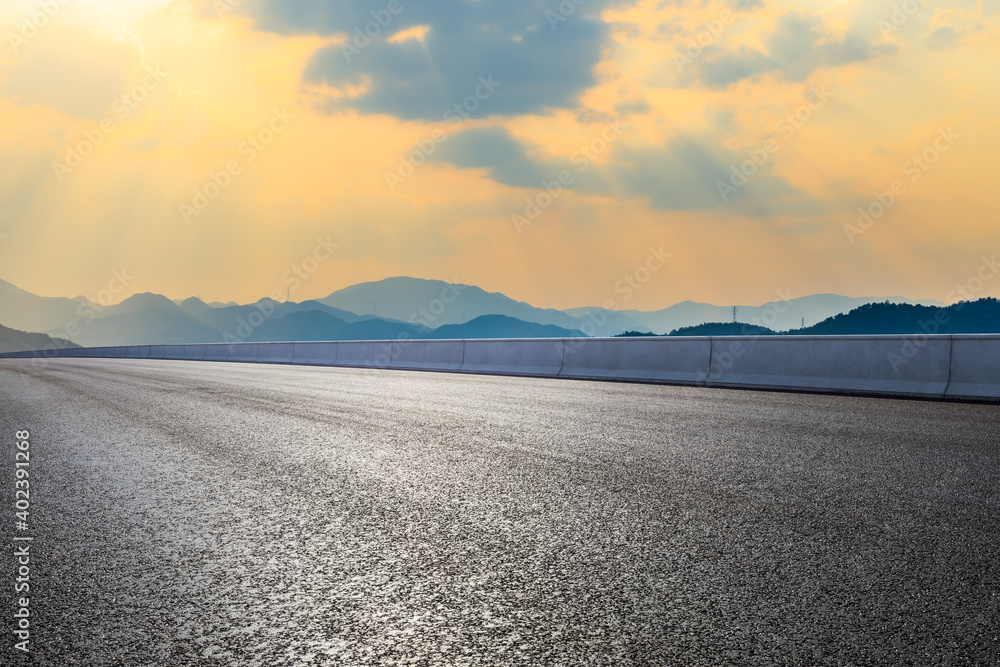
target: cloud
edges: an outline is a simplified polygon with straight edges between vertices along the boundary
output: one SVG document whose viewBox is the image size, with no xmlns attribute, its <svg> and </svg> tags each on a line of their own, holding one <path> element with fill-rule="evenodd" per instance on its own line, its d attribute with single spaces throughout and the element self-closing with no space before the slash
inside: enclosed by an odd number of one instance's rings
<svg viewBox="0 0 1000 667">
<path fill-rule="evenodd" d="M 742 80 L 767 72 L 774 71 L 777 67 L 775 62 L 768 57 L 754 50 L 741 45 L 735 52 L 707 51 L 705 57 L 697 66 L 699 77 L 704 84 L 714 88 L 722 88 Z"/>
<path fill-rule="evenodd" d="M 960 40 L 960 32 L 952 27 L 948 26 L 942 26 L 930 34 L 926 39 L 928 46 L 933 49 L 946 49 L 955 46 Z"/>
<path fill-rule="evenodd" d="M 450 163 L 461 168 L 472 168 L 487 169 L 490 178 L 494 181 L 515 187 L 537 187 L 542 180 L 548 176 L 544 168 L 532 161 L 523 145 L 502 128 L 477 128 L 465 131 L 448 140 L 443 146 L 436 157 L 437 161 Z"/>
<path fill-rule="evenodd" d="M 967 29 L 957 28 L 950 26 L 943 26 L 938 28 L 926 37 L 924 41 L 929 48 L 935 50 L 943 50 L 961 47 L 970 36 L 979 33 L 983 30 L 983 24 L 977 24 Z"/>
<path fill-rule="evenodd" d="M 762 51 L 742 45 L 734 50 L 726 50 L 718 45 L 709 46 L 693 63 L 698 79 L 711 88 L 723 88 L 743 80 L 765 73 L 772 73 L 781 78 L 794 81 L 803 81 L 819 68 L 836 67 L 869 60 L 896 51 L 895 46 L 870 43 L 856 34 L 849 33 L 840 40 L 830 35 L 821 17 L 810 12 L 790 11 L 778 17 L 773 30 L 767 36 L 765 43 L 766 50 Z"/>
<path fill-rule="evenodd" d="M 617 0 L 588 0 L 582 3 L 553 0 L 515 0 L 505 3 L 463 0 L 440 0 L 424 3 L 403 0 L 374 3 L 357 0 L 259 0 L 251 10 L 259 27 L 279 33 L 311 33 L 341 37 L 342 43 L 328 45 L 317 52 L 303 74 L 304 83 L 333 92 L 327 110 L 353 109 L 362 113 L 388 114 L 405 120 L 440 120 L 445 111 L 474 93 L 481 77 L 493 76 L 503 87 L 469 115 L 475 117 L 510 116 L 576 106 L 579 95 L 594 83 L 593 72 L 609 35 L 608 26 L 600 20 L 599 13 Z M 404 33 L 419 28 L 419 36 L 392 39 Z"/>
<path fill-rule="evenodd" d="M 613 159 L 601 160 L 596 156 L 577 153 L 564 160 L 538 156 L 536 149 L 517 140 L 502 128 L 472 128 L 452 138 L 435 157 L 436 161 L 450 163 L 462 168 L 486 169 L 489 177 L 499 183 L 518 188 L 543 188 L 543 183 L 558 180 L 560 172 L 569 171 L 573 177 L 570 189 L 580 193 L 615 197 L 645 199 L 653 208 L 671 211 L 717 209 L 723 205 L 718 188 L 718 181 L 729 183 L 731 168 L 746 159 L 723 148 L 709 138 L 681 135 L 661 146 L 629 146 L 623 139 L 613 145 Z M 730 204 L 735 208 L 761 214 L 782 199 L 796 195 L 797 191 L 784 180 L 768 173 L 769 164 L 731 199 Z"/>
<path fill-rule="evenodd" d="M 621 114 L 644 114 L 651 110 L 651 107 L 647 101 L 643 99 L 638 99 L 636 100 L 624 101 L 615 105 L 615 111 Z"/>
</svg>

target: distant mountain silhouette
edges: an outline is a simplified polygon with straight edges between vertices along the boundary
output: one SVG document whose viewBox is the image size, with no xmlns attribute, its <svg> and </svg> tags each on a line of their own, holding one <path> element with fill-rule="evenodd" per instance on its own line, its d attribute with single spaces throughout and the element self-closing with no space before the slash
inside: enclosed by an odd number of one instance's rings
<svg viewBox="0 0 1000 667">
<path fill-rule="evenodd" d="M 416 338 L 428 330 L 426 327 L 401 322 L 394 320 L 369 319 L 347 325 L 340 333 L 337 340 L 388 340 L 402 338 Z"/>
<path fill-rule="evenodd" d="M 321 341 L 338 340 L 341 331 L 348 325 L 344 320 L 319 310 L 294 312 L 278 318 L 268 320 L 254 330 L 247 340 L 262 342 L 287 341 Z"/>
<path fill-rule="evenodd" d="M 60 297 L 56 298 L 37 296 L 0 279 L 0 324 L 19 330 L 41 332 L 47 332 L 64 329 L 68 324 L 82 318 L 77 309 L 86 309 L 86 304 L 74 299 Z"/>
<path fill-rule="evenodd" d="M 671 332 L 669 336 L 782 335 L 900 335 L 1000 333 L 1000 300 L 993 298 L 986 298 L 975 301 L 967 301 L 945 307 L 890 303 L 886 302 L 866 304 L 843 314 L 839 314 L 813 326 L 782 332 L 747 323 L 719 322 L 679 328 Z M 633 331 L 622 336 L 637 336 L 650 335 Z"/>
<path fill-rule="evenodd" d="M 344 321 L 349 324 L 370 319 L 390 319 L 388 318 L 375 318 L 374 316 L 360 315 L 350 311 L 337 308 L 325 304 L 318 300 L 310 300 L 299 303 L 290 302 L 280 304 L 278 308 L 279 314 L 283 315 L 294 312 L 309 311 L 318 310 L 333 316 Z"/>
<path fill-rule="evenodd" d="M 394 332 L 410 332 L 419 333 L 427 328 L 372 316 L 363 316 L 328 306 L 317 301 L 306 301 L 301 303 L 279 302 L 264 299 L 250 306 L 236 306 L 216 309 L 202 317 L 203 321 L 210 323 L 232 336 L 253 340 L 346 340 L 345 336 L 367 336 L 379 331 Z M 296 322 L 307 328 L 299 338 L 294 338 Z M 322 330 L 330 334 L 325 338 L 316 338 Z M 262 332 L 246 333 L 259 327 Z M 328 316 L 322 318 L 313 313 Z M 288 322 L 282 322 L 293 316 Z"/>
<path fill-rule="evenodd" d="M 110 306 L 105 309 L 104 316 L 113 315 L 121 315 L 139 312 L 151 309 L 157 309 L 172 313 L 179 312 L 183 313 L 184 311 L 172 301 L 163 295 L 152 293 L 138 293 L 126 299 L 119 304 Z"/>
<path fill-rule="evenodd" d="M 889 301 L 895 303 L 919 303 L 925 305 L 944 306 L 941 302 L 929 301 L 915 302 L 900 296 L 886 297 L 866 297 L 856 298 L 830 294 L 818 294 L 794 298 L 790 298 L 786 301 L 773 301 L 757 306 L 737 306 L 737 316 L 739 321 L 770 328 L 779 331 L 799 329 L 804 318 L 808 326 L 840 313 L 845 313 L 864 304 Z M 713 322 L 727 322 L 732 320 L 732 307 L 716 306 L 687 301 L 653 313 L 643 313 L 639 311 L 624 311 L 627 315 L 646 324 L 654 332 L 663 333 L 684 327 Z"/>
<path fill-rule="evenodd" d="M 175 302 L 183 312 L 195 318 L 199 318 L 203 315 L 212 311 L 212 307 L 196 297 L 191 297 L 179 303 L 175 301 Z"/>
<path fill-rule="evenodd" d="M 650 327 L 622 311 L 611 310 L 595 307 L 583 307 L 569 309 L 562 311 L 578 319 L 576 327 L 579 328 L 589 324 L 587 331 L 591 331 L 590 327 L 594 327 L 592 335 L 600 337 L 612 337 L 627 331 L 632 331 L 638 334 L 647 334 L 652 333 Z"/>
<path fill-rule="evenodd" d="M 285 341 L 360 340 L 431 339 L 484 338 L 530 338 L 583 336 L 581 332 L 559 328 L 552 325 L 540 325 L 502 316 L 484 316 L 471 322 L 459 325 L 447 325 L 435 330 L 391 320 L 371 318 L 349 324 L 324 312 L 318 311 L 292 313 L 283 317 L 270 319 L 256 329 L 247 340 L 262 342 Z"/>
<path fill-rule="evenodd" d="M 31 333 L 0 326 L 0 353 L 53 349 L 68 349 L 81 347 L 67 340 L 51 337 L 45 334 L 37 333 Z"/>
<path fill-rule="evenodd" d="M 441 337 L 446 338 L 537 337 L 589 335 L 608 336 L 627 331 L 720 336 L 730 332 L 731 308 L 687 301 L 658 311 L 613 311 L 595 308 L 578 308 L 565 311 L 539 308 L 476 287 L 429 280 L 400 277 L 351 286 L 322 299 L 293 303 L 264 299 L 252 304 L 206 303 L 195 297 L 177 301 L 152 293 L 137 294 L 116 305 L 101 306 L 79 296 L 74 299 L 40 297 L 0 280 L 0 325 L 26 331 L 39 331 L 84 345 L 173 344 L 235 340 L 356 340 Z M 738 306 L 739 320 L 771 330 L 798 332 L 803 317 L 809 326 L 801 333 L 914 333 L 921 320 L 933 319 L 937 302 L 903 303 L 893 311 L 886 302 L 907 302 L 901 297 L 858 299 L 829 294 L 820 294 L 755 306 Z M 957 308 L 941 331 L 997 331 L 990 304 Z M 873 302 L 880 307 L 855 311 Z M 749 332 L 741 326 L 736 333 Z"/>
<path fill-rule="evenodd" d="M 718 322 L 716 323 L 708 323 L 687 327 L 683 327 L 670 332 L 669 336 L 736 336 L 745 335 L 749 336 L 774 335 L 779 333 L 769 328 L 741 322 Z"/>
<path fill-rule="evenodd" d="M 75 341 L 87 347 L 146 344 L 177 344 L 223 342 L 222 332 L 190 316 L 172 301 L 161 295 L 144 293 L 129 298 L 117 305 L 105 308 L 99 317 L 81 325 L 81 332 Z"/>
<path fill-rule="evenodd" d="M 552 325 L 547 325 L 525 322 L 521 320 L 501 315 L 485 315 L 466 323 L 443 326 L 422 336 L 429 339 L 467 339 L 490 338 L 546 338 L 585 337 L 584 333 L 577 330 L 566 329 Z"/>
<path fill-rule="evenodd" d="M 1000 300 L 993 298 L 985 298 L 975 301 L 966 301 L 945 307 L 884 303 L 867 304 L 844 314 L 839 314 L 813 326 L 791 332 L 809 335 L 893 334 L 954 333 L 1000 333 Z"/>
<path fill-rule="evenodd" d="M 394 319 L 409 323 L 421 323 L 432 328 L 467 322 L 484 315 L 503 315 L 527 322 L 550 324 L 570 329 L 577 329 L 584 323 L 561 310 L 537 308 L 526 303 L 517 301 L 499 293 L 489 293 L 479 287 L 404 277 L 395 277 L 379 281 L 359 284 L 337 291 L 320 300 L 324 304 L 361 314 Z"/>
<path fill-rule="evenodd" d="M 255 304 L 203 309 L 198 306 L 188 311 L 193 317 L 223 333 L 227 338 L 242 339 L 250 339 L 257 328 L 267 324 L 274 318 L 281 316 L 277 314 L 280 303 L 269 299 L 262 299 Z"/>
</svg>

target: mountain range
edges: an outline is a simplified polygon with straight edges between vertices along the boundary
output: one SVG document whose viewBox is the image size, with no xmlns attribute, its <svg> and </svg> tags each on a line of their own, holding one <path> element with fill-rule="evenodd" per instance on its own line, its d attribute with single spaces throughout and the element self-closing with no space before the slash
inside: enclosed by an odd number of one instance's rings
<svg viewBox="0 0 1000 667">
<path fill-rule="evenodd" d="M 420 323 L 431 328 L 465 323 L 485 315 L 502 315 L 524 321 L 557 326 L 571 329 L 578 328 L 584 323 L 581 319 L 559 310 L 537 308 L 527 303 L 514 300 L 500 293 L 492 293 L 475 286 L 403 277 L 395 277 L 376 282 L 361 283 L 335 292 L 320 300 L 323 304 L 363 315 L 379 316 L 414 323 Z"/>
<path fill-rule="evenodd" d="M 852 298 L 834 294 L 819 294 L 795 298 L 790 296 L 758 306 L 736 306 L 736 319 L 741 322 L 765 326 L 779 331 L 798 329 L 804 324 L 810 326 L 837 314 L 846 313 L 865 304 L 884 302 L 931 306 L 945 306 L 942 302 L 929 300 L 913 301 L 901 296 Z M 690 301 L 686 301 L 657 311 L 623 310 L 614 314 L 620 321 L 619 332 L 629 330 L 665 334 L 675 330 L 707 323 L 733 321 L 733 306 L 718 306 Z M 582 317 L 601 309 L 591 308 L 576 308 L 565 311 L 570 315 Z M 634 327 L 629 321 L 639 324 Z"/>
<path fill-rule="evenodd" d="M 809 327 L 779 332 L 764 326 L 743 322 L 714 322 L 679 328 L 671 332 L 668 336 L 765 336 L 787 334 L 815 336 L 869 335 L 983 334 L 1000 332 L 1000 300 L 993 298 L 983 298 L 973 301 L 964 301 L 948 306 L 928 306 L 916 304 L 898 304 L 887 302 L 865 304 L 846 313 L 835 315 Z M 636 337 L 653 335 L 634 331 L 622 333 L 621 337 Z"/>
<path fill-rule="evenodd" d="M 21 289 L 10 283 L 0 280 L 0 325 L 23 331 L 43 332 L 54 332 L 83 317 L 77 311 L 86 307 L 84 299 L 77 300 L 59 297 L 41 297 Z"/>
<path fill-rule="evenodd" d="M 576 308 L 565 311 L 538 307 L 474 286 L 395 276 L 381 281 L 363 283 L 333 292 L 324 298 L 296 303 L 265 299 L 249 304 L 205 302 L 195 297 L 174 301 L 160 294 L 136 294 L 115 305 L 102 305 L 85 298 L 41 297 L 0 280 L 0 324 L 14 329 L 41 332 L 85 346 L 141 344 L 176 344 L 231 341 L 332 340 L 360 340 L 405 338 L 440 338 L 612 336 L 627 330 L 662 334 L 687 326 L 732 319 L 732 308 L 688 301 L 655 311 Z M 757 306 L 737 306 L 738 319 L 780 330 L 799 328 L 804 317 L 808 325 L 866 304 L 886 301 L 909 304 L 941 305 L 932 301 L 915 302 L 901 297 L 851 298 L 828 293 L 773 302 Z"/>
<path fill-rule="evenodd" d="M 24 332 L 6 327 L 0 325 L 0 353 L 29 350 L 43 350 L 76 348 L 81 347 L 65 339 L 53 338 L 45 334 Z"/>
<path fill-rule="evenodd" d="M 681 327 L 732 319 L 732 307 L 685 301 L 657 311 L 625 310 L 606 310 L 594 307 L 573 308 L 565 310 L 543 309 L 474 286 L 395 276 L 381 281 L 362 283 L 337 291 L 318 301 L 324 304 L 357 313 L 409 321 L 419 321 L 429 326 L 463 323 L 482 315 L 500 314 L 526 321 L 584 330 L 593 336 L 611 336 L 630 330 L 664 334 Z M 915 301 L 899 296 L 848 297 L 834 294 L 822 294 L 798 297 L 779 293 L 780 299 L 757 306 L 737 305 L 737 317 L 742 321 L 759 322 L 777 330 L 799 329 L 804 318 L 808 326 L 868 303 L 886 302 L 941 306 L 941 302 L 929 300 Z M 430 310 L 430 304 L 440 303 L 436 313 Z"/>
</svg>

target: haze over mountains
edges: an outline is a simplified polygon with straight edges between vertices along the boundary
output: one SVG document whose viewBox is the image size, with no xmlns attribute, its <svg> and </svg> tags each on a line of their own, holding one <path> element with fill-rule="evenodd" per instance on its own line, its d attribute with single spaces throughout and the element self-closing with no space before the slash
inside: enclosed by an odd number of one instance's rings
<svg viewBox="0 0 1000 667">
<path fill-rule="evenodd" d="M 70 298 L 59 298 L 41 297 L 21 289 L 10 283 L 0 280 L 0 324 L 17 330 L 32 332 L 47 332 L 62 328 L 68 323 L 80 319 L 77 310 L 85 300 L 78 301 Z"/>
<path fill-rule="evenodd" d="M 537 308 L 526 303 L 517 301 L 499 293 L 490 293 L 474 286 L 402 277 L 393 277 L 385 280 L 358 284 L 335 292 L 320 300 L 324 304 L 360 314 L 386 317 L 408 322 L 417 321 L 431 327 L 464 323 L 484 315 L 503 315 L 525 321 L 578 329 L 582 323 L 580 319 L 559 310 Z"/>
<path fill-rule="evenodd" d="M 794 298 L 788 294 L 783 296 L 788 300 L 778 300 L 758 306 L 737 306 L 737 321 L 763 325 L 776 330 L 800 329 L 804 320 L 807 327 L 838 314 L 845 313 L 864 305 L 884 302 L 931 306 L 944 306 L 942 302 L 929 300 L 913 301 L 900 296 L 852 298 L 833 294 L 821 294 Z M 633 321 L 641 325 L 623 329 L 665 334 L 677 329 L 713 322 L 724 322 L 733 320 L 732 306 L 720 306 L 686 301 L 658 311 L 623 310 L 617 314 L 621 322 Z M 598 309 L 592 308 L 575 308 L 565 312 L 581 318 Z"/>
<path fill-rule="evenodd" d="M 0 280 L 0 325 L 23 331 L 44 333 L 85 346 L 144 344 L 176 344 L 231 341 L 350 340 L 409 338 L 561 337 L 589 335 L 610 336 L 629 330 L 664 334 L 681 327 L 732 319 L 731 307 L 685 302 L 656 311 L 607 311 L 596 308 L 577 308 L 564 311 L 540 308 L 473 286 L 402 277 L 354 285 L 320 299 L 293 303 L 263 299 L 253 304 L 207 303 L 193 297 L 178 302 L 154 293 L 137 294 L 115 305 L 101 305 L 84 298 L 55 298 L 38 296 Z M 826 293 L 756 306 L 738 306 L 740 321 L 759 323 L 776 330 L 799 328 L 803 317 L 809 325 L 867 303 L 889 301 L 897 303 L 941 305 L 933 301 L 914 302 L 900 297 L 850 298 Z"/>
<path fill-rule="evenodd" d="M 0 326 L 0 353 L 19 351 L 54 349 L 65 349 L 81 347 L 63 339 L 53 338 L 45 334 L 25 332 Z"/>
<path fill-rule="evenodd" d="M 428 305 L 436 300 L 445 301 L 446 309 L 440 314 L 429 316 L 430 326 L 461 323 L 482 315 L 501 314 L 527 321 L 572 328 L 583 328 L 589 335 L 610 336 L 629 330 L 645 331 L 662 334 L 681 327 L 732 319 L 732 306 L 720 306 L 687 301 L 656 311 L 625 310 L 609 311 L 594 307 L 573 308 L 565 310 L 541 309 L 497 293 L 486 292 L 479 287 L 402 277 L 397 277 L 375 282 L 363 283 L 340 290 L 319 301 L 360 314 L 369 314 L 409 321 L 413 317 L 426 318 Z M 853 298 L 832 294 L 797 297 L 782 293 L 776 301 L 757 306 L 738 305 L 738 318 L 743 321 L 778 318 L 768 325 L 778 330 L 800 328 L 803 317 L 809 325 L 868 303 L 885 302 L 944 306 L 941 302 L 928 300 L 914 301 L 901 296 Z M 605 316 L 592 315 L 601 310 Z"/>
</svg>

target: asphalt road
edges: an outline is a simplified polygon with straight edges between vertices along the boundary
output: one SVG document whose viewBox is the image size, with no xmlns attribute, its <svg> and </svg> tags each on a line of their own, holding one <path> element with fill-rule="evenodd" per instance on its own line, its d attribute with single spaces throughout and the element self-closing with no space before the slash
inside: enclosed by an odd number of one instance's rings
<svg viewBox="0 0 1000 667">
<path fill-rule="evenodd" d="M 51 360 L 41 369 L 26 361 L 0 361 L 0 481 L 4 624 L 0 664 L 95 665 L 988 665 L 1000 661 L 1000 409 L 991 406 L 586 382 L 324 368 L 134 360 Z M 31 654 L 27 659 L 13 649 L 14 435 L 30 429 L 31 515 L 31 600 Z"/>
</svg>

